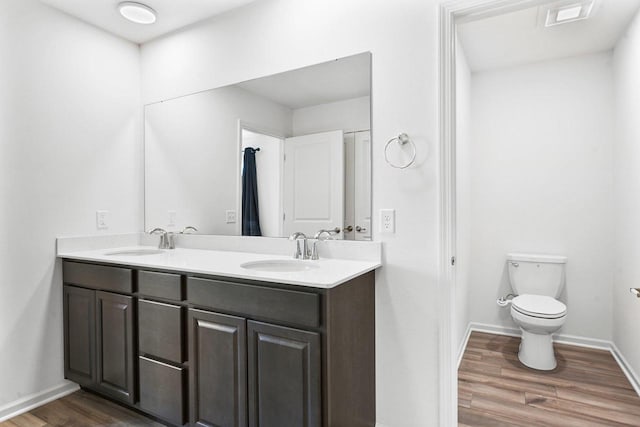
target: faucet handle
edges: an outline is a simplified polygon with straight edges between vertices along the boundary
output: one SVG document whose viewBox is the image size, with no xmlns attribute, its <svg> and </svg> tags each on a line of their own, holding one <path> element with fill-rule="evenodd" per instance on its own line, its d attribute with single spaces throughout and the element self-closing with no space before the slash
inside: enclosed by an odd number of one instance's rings
<svg viewBox="0 0 640 427">
<path fill-rule="evenodd" d="M 192 226 L 187 226 L 179 233 L 182 234 L 190 234 L 194 233 L 198 231 L 196 227 Z"/>
<path fill-rule="evenodd" d="M 328 240 L 333 240 L 333 235 L 337 233 L 334 228 L 333 230 L 321 229 L 314 235 L 314 239 L 321 240 L 319 241 Z"/>
<path fill-rule="evenodd" d="M 315 241 L 313 243 L 312 247 L 311 260 L 319 260 L 318 247 L 318 243 L 322 241 L 333 240 L 333 235 L 338 233 L 339 228 L 330 230 L 324 229 L 319 230 L 314 236 Z"/>
<path fill-rule="evenodd" d="M 158 227 L 156 227 L 148 232 L 148 234 L 165 234 L 168 232 L 162 228 Z"/>
</svg>

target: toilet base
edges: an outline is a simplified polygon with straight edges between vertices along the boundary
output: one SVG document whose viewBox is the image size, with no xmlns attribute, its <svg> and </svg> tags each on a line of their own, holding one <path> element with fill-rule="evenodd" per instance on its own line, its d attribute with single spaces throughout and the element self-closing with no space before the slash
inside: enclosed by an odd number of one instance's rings
<svg viewBox="0 0 640 427">
<path fill-rule="evenodd" d="M 557 364 L 554 352 L 552 334 L 537 334 L 526 331 L 521 328 L 522 334 L 518 358 L 524 365 L 530 368 L 540 370 L 552 370 L 556 368 Z"/>
</svg>

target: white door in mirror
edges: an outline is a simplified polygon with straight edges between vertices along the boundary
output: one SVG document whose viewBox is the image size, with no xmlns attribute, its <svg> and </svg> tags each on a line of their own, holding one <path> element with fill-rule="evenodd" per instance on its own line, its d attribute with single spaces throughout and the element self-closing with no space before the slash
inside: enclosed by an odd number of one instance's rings
<svg viewBox="0 0 640 427">
<path fill-rule="evenodd" d="M 284 203 L 283 234 L 287 236 L 299 231 L 311 236 L 321 229 L 343 228 L 344 205 L 344 139 L 342 130 L 285 138 L 284 193 Z M 335 239 L 342 239 L 344 232 L 334 236 Z"/>
</svg>

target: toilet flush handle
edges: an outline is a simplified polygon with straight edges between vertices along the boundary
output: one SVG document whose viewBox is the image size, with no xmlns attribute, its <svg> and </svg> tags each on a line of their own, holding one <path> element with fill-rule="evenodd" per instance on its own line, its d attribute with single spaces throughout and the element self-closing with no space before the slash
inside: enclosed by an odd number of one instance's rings
<svg viewBox="0 0 640 427">
<path fill-rule="evenodd" d="M 519 263 L 515 262 L 511 262 L 511 265 L 516 268 L 519 267 Z"/>
<path fill-rule="evenodd" d="M 496 302 L 498 306 L 503 307 L 505 307 L 512 303 L 512 299 L 518 295 L 512 294 L 511 293 L 503 297 L 498 298 Z"/>
</svg>

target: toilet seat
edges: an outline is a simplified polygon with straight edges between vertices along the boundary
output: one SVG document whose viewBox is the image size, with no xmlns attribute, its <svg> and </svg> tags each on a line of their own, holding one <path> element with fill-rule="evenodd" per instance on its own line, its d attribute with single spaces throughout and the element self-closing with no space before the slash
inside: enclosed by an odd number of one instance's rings
<svg viewBox="0 0 640 427">
<path fill-rule="evenodd" d="M 512 307 L 517 311 L 525 315 L 540 318 L 553 319 L 560 318 L 566 315 L 567 308 L 565 304 L 549 296 L 537 295 L 532 295 L 525 294 L 516 297 L 512 299 Z"/>
</svg>

